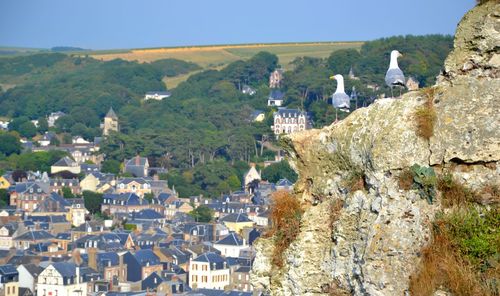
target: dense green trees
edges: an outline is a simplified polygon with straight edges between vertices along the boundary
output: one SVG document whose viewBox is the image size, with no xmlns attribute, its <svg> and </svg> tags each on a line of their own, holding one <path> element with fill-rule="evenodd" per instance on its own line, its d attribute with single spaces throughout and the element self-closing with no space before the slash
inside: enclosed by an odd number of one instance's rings
<svg viewBox="0 0 500 296">
<path fill-rule="evenodd" d="M 0 207 L 10 206 L 10 197 L 9 193 L 7 189 L 0 189 Z"/>
<path fill-rule="evenodd" d="M 67 152 L 61 151 L 51 150 L 46 152 L 31 152 L 20 154 L 12 154 L 8 157 L 0 161 L 0 169 L 6 169 L 27 171 L 29 170 L 33 171 L 50 172 L 50 166 L 64 156 L 68 155 Z"/>
<path fill-rule="evenodd" d="M 188 214 L 190 215 L 194 218 L 196 222 L 201 222 L 205 223 L 210 222 L 213 220 L 213 210 L 204 205 L 201 205 L 197 207 L 192 211 Z"/>
<path fill-rule="evenodd" d="M 83 191 L 82 196 L 84 200 L 84 204 L 86 208 L 91 214 L 100 213 L 101 205 L 101 204 L 103 200 L 103 196 L 102 194 L 90 191 Z"/>
<path fill-rule="evenodd" d="M 37 130 L 34 124 L 30 121 L 28 117 L 24 116 L 19 117 L 15 118 L 9 123 L 9 130 L 13 131 L 17 131 L 21 136 L 25 137 L 30 138 L 36 135 Z"/>
<path fill-rule="evenodd" d="M 284 178 L 288 179 L 290 182 L 295 183 L 298 177 L 294 170 L 290 166 L 287 161 L 283 160 L 283 161 L 270 165 L 263 169 L 261 178 L 270 182 L 275 183 L 281 179 Z"/>
<path fill-rule="evenodd" d="M 6 156 L 8 156 L 12 154 L 16 154 L 20 153 L 22 148 L 21 145 L 19 138 L 15 134 L 11 133 L 4 132 L 0 132 L 0 154 L 2 154 Z"/>
<path fill-rule="evenodd" d="M 327 62 L 328 68 L 332 71 L 332 75 L 335 74 L 341 74 L 345 75 L 349 73 L 350 68 L 357 64 L 361 58 L 361 54 L 357 50 L 353 49 L 340 49 L 342 50 L 335 51 L 328 57 Z"/>
<path fill-rule="evenodd" d="M 219 159 L 202 164 L 198 164 L 193 168 L 187 168 L 182 170 L 176 169 L 170 170 L 166 177 L 171 187 L 173 186 L 180 195 L 184 197 L 192 196 L 201 194 L 208 196 L 218 197 L 222 192 L 227 194 L 233 191 L 241 190 L 241 180 L 243 173 L 240 173 L 240 169 L 244 167 L 239 161 L 232 166 L 229 162 Z"/>
<path fill-rule="evenodd" d="M 101 163 L 101 172 L 106 173 L 119 174 L 121 170 L 121 164 L 119 161 L 112 159 L 107 159 Z"/>
<path fill-rule="evenodd" d="M 61 190 L 61 192 L 64 198 L 75 198 L 75 196 L 72 192 L 70 188 L 66 186 L 64 186 Z"/>
</svg>

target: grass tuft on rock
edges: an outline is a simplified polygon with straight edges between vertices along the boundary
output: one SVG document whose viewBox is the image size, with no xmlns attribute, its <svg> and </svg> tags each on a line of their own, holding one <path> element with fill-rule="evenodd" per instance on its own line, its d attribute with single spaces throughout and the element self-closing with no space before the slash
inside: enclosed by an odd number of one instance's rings
<svg viewBox="0 0 500 296">
<path fill-rule="evenodd" d="M 407 168 L 402 171 L 401 172 L 398 177 L 398 187 L 404 190 L 409 190 L 412 188 L 413 182 L 413 175 L 409 168 Z"/>
<path fill-rule="evenodd" d="M 435 122 L 437 117 L 433 102 L 435 96 L 437 91 L 435 87 L 421 89 L 421 93 L 425 96 L 425 100 L 424 104 L 418 107 L 415 112 L 413 116 L 416 126 L 416 132 L 418 136 L 428 140 L 433 136 Z"/>
<path fill-rule="evenodd" d="M 300 231 L 300 223 L 303 212 L 299 200 L 287 191 L 278 191 L 272 194 L 272 201 L 270 213 L 271 227 L 266 234 L 267 237 L 274 237 L 274 248 L 272 256 L 272 264 L 279 268 L 283 267 L 283 255 L 285 251 L 296 238 Z"/>
<path fill-rule="evenodd" d="M 445 207 L 462 206 L 466 206 L 470 203 L 475 202 L 475 195 L 473 191 L 461 184 L 456 181 L 451 174 L 447 173 L 438 178 L 437 183 L 437 187 L 441 194 L 442 205 Z"/>
<path fill-rule="evenodd" d="M 500 289 L 500 253 L 500 212 L 498 208 L 490 209 L 480 209 L 470 206 L 439 217 L 434 223 L 432 242 L 422 250 L 422 260 L 415 275 L 410 277 L 410 294 L 414 296 L 433 295 L 436 290 L 443 289 L 457 296 L 474 295 L 499 295 Z"/>
<path fill-rule="evenodd" d="M 365 177 L 365 175 L 363 171 L 356 167 L 353 167 L 349 172 L 344 180 L 343 184 L 349 191 L 350 192 L 354 192 L 358 190 L 364 190 L 366 186 Z"/>
</svg>

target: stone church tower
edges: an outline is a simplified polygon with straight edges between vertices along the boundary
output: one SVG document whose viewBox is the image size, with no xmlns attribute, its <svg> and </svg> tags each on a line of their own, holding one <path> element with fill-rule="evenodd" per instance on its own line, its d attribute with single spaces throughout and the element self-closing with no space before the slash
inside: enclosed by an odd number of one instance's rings
<svg viewBox="0 0 500 296">
<path fill-rule="evenodd" d="M 118 122 L 118 118 L 112 107 L 111 107 L 108 112 L 104 118 L 103 133 L 104 136 L 110 135 L 110 131 L 114 131 L 118 132 L 119 128 Z"/>
</svg>

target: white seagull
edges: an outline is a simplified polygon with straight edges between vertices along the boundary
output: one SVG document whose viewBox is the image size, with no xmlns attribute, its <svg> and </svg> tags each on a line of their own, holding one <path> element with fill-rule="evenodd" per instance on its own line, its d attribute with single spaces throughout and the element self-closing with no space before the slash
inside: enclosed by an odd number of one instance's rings
<svg viewBox="0 0 500 296">
<path fill-rule="evenodd" d="M 391 95 L 393 98 L 393 88 L 396 87 L 400 88 L 400 97 L 401 95 L 401 88 L 406 86 L 405 82 L 405 78 L 403 73 L 401 69 L 399 68 L 397 58 L 403 55 L 399 51 L 395 50 L 394 49 L 391 53 L 390 58 L 390 63 L 389 68 L 386 74 L 385 79 L 386 84 L 391 88 Z"/>
<path fill-rule="evenodd" d="M 339 109 L 345 112 L 349 112 L 350 104 L 350 97 L 345 93 L 344 86 L 344 80 L 342 75 L 338 74 L 330 77 L 333 81 L 333 79 L 337 80 L 337 87 L 335 92 L 332 96 L 332 104 L 333 106 L 336 110 L 336 122 L 337 120 L 337 110 Z"/>
</svg>

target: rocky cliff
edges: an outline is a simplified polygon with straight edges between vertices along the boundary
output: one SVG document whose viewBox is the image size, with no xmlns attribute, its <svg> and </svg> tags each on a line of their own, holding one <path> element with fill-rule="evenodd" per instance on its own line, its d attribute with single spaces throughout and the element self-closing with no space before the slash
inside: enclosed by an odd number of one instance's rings
<svg viewBox="0 0 500 296">
<path fill-rule="evenodd" d="M 425 91 L 409 92 L 400 99 L 380 99 L 367 108 L 358 109 L 341 122 L 322 129 L 298 133 L 285 138 L 284 142 L 294 168 L 300 173 L 295 191 L 304 208 L 299 235 L 284 253 L 284 266 L 280 270 L 270 265 L 274 239 L 260 239 L 256 244 L 257 255 L 252 271 L 251 280 L 254 287 L 272 295 L 336 295 L 344 291 L 354 295 L 405 295 L 408 290 L 410 274 L 414 273 L 420 259 L 420 251 L 431 239 L 430 223 L 442 208 L 439 197 L 432 204 L 421 198 L 416 190 L 402 190 L 398 184 L 398 175 L 405 169 L 415 164 L 440 170 L 450 170 L 467 187 L 477 189 L 486 184 L 500 184 L 500 82 L 499 78 L 500 60 L 500 4 L 496 1 L 490 1 L 476 7 L 466 14 L 457 28 L 453 51 L 449 55 L 432 94 L 432 103 L 437 114 L 432 136 L 428 140 L 417 135 L 414 117 L 415 110 L 426 102 Z M 362 177 L 362 188 L 350 188 L 346 185 L 353 176 Z M 340 201 L 340 210 L 335 206 Z"/>
</svg>

